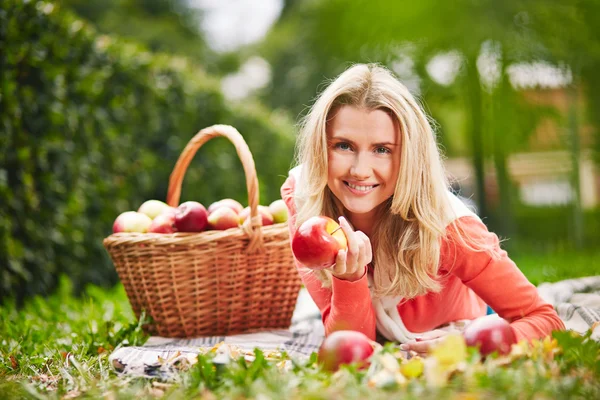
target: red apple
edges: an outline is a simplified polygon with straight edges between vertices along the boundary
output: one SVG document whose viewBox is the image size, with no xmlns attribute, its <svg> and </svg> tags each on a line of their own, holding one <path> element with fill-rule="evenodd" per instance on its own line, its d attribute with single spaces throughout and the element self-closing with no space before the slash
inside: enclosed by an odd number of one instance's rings
<svg viewBox="0 0 600 400">
<path fill-rule="evenodd" d="M 207 227 L 208 221 L 208 214 L 206 208 L 200 203 L 193 201 L 188 201 L 179 205 L 175 213 L 175 226 L 178 232 L 201 232 Z"/>
<path fill-rule="evenodd" d="M 318 362 L 322 365 L 324 370 L 332 372 L 338 370 L 342 364 L 348 364 L 356 362 L 362 367 L 369 365 L 367 359 L 371 356 L 374 351 L 373 345 L 367 336 L 360 332 L 348 330 L 340 330 L 332 333 L 325 339 L 320 347 L 318 354 Z"/>
<path fill-rule="evenodd" d="M 274 223 L 282 223 L 288 221 L 288 211 L 287 207 L 285 203 L 281 198 L 272 202 L 268 207 L 270 212 L 273 217 Z"/>
<path fill-rule="evenodd" d="M 152 222 L 152 219 L 145 214 L 134 211 L 128 211 L 120 214 L 115 220 L 113 226 L 113 233 L 126 232 L 136 232 L 145 233 L 148 229 Z"/>
<path fill-rule="evenodd" d="M 175 209 L 172 210 L 174 211 L 168 210 L 154 218 L 149 228 L 148 227 L 148 232 L 157 233 L 173 233 L 177 231 L 175 224 Z"/>
<path fill-rule="evenodd" d="M 270 213 L 268 207 L 262 205 L 258 205 L 258 213 L 262 218 L 262 226 L 267 226 L 273 224 L 273 217 Z M 248 206 L 239 213 L 240 223 L 244 223 L 246 219 L 250 216 L 250 207 Z"/>
<path fill-rule="evenodd" d="M 212 203 L 208 208 L 208 213 L 210 214 L 219 208 L 223 207 L 227 207 L 230 208 L 238 214 L 243 210 L 243 206 L 238 202 L 233 199 L 227 198 Z"/>
<path fill-rule="evenodd" d="M 337 222 L 330 218 L 325 216 L 315 216 L 302 223 L 296 231 L 292 240 L 292 250 L 295 257 L 300 263 L 309 268 L 318 270 L 328 268 L 334 264 L 339 250 L 347 248 L 347 240 L 345 235 Z"/>
<path fill-rule="evenodd" d="M 479 318 L 470 323 L 465 329 L 463 333 L 467 346 L 478 347 L 481 355 L 485 356 L 495 351 L 502 355 L 510 353 L 512 344 L 517 342 L 514 332 L 507 321 L 495 315 L 491 315 Z"/>
<path fill-rule="evenodd" d="M 138 212 L 145 214 L 152 219 L 156 218 L 158 216 L 172 207 L 163 202 L 159 200 L 147 200 L 139 207 Z"/>
<path fill-rule="evenodd" d="M 220 207 L 209 214 L 208 218 L 209 228 L 217 230 L 225 230 L 231 228 L 238 227 L 240 220 L 238 214 L 232 209 L 228 207 Z"/>
</svg>

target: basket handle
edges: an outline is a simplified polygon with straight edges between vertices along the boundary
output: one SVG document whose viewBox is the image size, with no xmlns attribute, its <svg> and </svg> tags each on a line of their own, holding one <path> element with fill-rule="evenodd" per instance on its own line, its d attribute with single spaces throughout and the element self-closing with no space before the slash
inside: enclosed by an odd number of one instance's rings
<svg viewBox="0 0 600 400">
<path fill-rule="evenodd" d="M 180 155 L 170 176 L 167 196 L 166 200 L 167 204 L 173 207 L 177 207 L 179 203 L 183 178 L 191 161 L 200 147 L 208 141 L 216 137 L 224 137 L 233 143 L 244 168 L 250 209 L 250 218 L 243 224 L 242 229 L 247 233 L 250 238 L 248 250 L 251 253 L 263 249 L 262 227 L 262 218 L 258 214 L 259 195 L 258 186 L 258 180 L 256 175 L 255 164 L 251 153 L 241 134 L 234 127 L 227 125 L 213 125 L 199 131 L 188 143 Z"/>
</svg>

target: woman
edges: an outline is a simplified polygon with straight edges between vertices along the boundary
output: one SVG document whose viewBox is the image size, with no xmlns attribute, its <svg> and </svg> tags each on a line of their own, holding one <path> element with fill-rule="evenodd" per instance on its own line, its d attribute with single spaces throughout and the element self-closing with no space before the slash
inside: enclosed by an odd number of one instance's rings
<svg viewBox="0 0 600 400">
<path fill-rule="evenodd" d="M 424 354 L 446 331 L 437 328 L 485 316 L 488 304 L 503 318 L 509 321 L 518 340 L 544 337 L 553 330 L 565 328 L 552 306 L 543 301 L 533 286 L 500 247 L 498 238 L 450 191 L 434 134 L 426 116 L 409 91 L 385 68 L 371 64 L 352 66 L 338 77 L 319 97 L 303 122 L 298 140 L 298 166 L 292 170 L 280 191 L 289 209 L 290 234 L 311 216 L 324 215 L 339 220 L 348 240 L 348 250 L 339 252 L 335 264 L 324 271 L 313 271 L 296 262 L 302 280 L 321 312 L 327 334 L 340 329 L 358 330 L 374 340 L 377 331 L 387 339 L 403 343 L 402 348 Z"/>
</svg>

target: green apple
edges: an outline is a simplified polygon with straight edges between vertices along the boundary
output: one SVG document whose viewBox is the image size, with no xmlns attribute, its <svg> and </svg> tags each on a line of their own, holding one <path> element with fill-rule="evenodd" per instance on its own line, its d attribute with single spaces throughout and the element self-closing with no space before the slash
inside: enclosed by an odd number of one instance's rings
<svg viewBox="0 0 600 400">
<path fill-rule="evenodd" d="M 156 218 L 158 216 L 164 212 L 172 208 L 172 207 L 163 202 L 159 200 L 147 200 L 139 207 L 138 212 L 146 215 L 152 219 Z"/>
<path fill-rule="evenodd" d="M 113 227 L 113 233 L 126 232 L 133 232 L 146 233 L 148 229 L 152 223 L 152 219 L 145 214 L 133 211 L 127 211 L 119 215 L 114 222 Z"/>
<path fill-rule="evenodd" d="M 288 211 L 287 207 L 285 203 L 281 198 L 272 202 L 269 206 L 269 211 L 273 217 L 274 223 L 282 223 L 288 221 Z"/>
</svg>

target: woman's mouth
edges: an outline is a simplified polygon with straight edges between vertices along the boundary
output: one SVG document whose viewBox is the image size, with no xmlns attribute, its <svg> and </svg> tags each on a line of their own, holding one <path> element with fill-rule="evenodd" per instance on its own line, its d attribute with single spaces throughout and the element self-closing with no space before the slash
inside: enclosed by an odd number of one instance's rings
<svg viewBox="0 0 600 400">
<path fill-rule="evenodd" d="M 346 186 L 352 193 L 357 194 L 365 194 L 369 193 L 374 190 L 377 186 L 380 186 L 378 184 L 370 185 L 359 185 L 350 183 L 346 181 L 343 181 Z"/>
</svg>

